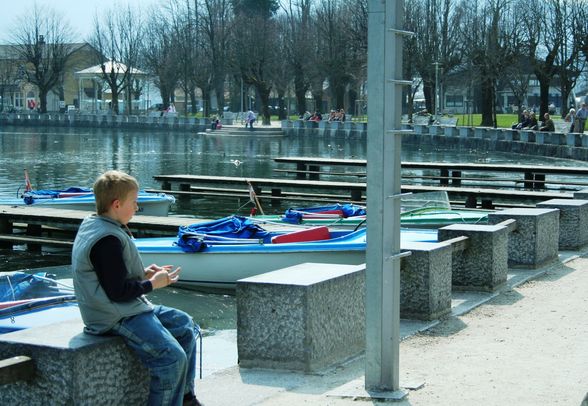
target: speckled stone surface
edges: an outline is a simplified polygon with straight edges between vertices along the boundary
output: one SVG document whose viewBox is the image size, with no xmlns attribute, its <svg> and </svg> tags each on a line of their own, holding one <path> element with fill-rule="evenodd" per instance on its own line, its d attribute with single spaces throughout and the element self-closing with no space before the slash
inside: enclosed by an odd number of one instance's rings
<svg viewBox="0 0 588 406">
<path fill-rule="evenodd" d="M 0 404 L 5 405 L 145 405 L 148 397 L 149 375 L 147 371 L 119 337 L 95 337 L 82 332 L 83 325 L 81 320 L 73 320 L 44 327 L 31 329 L 2 335 L 0 342 L 0 360 L 22 354 L 34 359 L 37 373 L 31 382 L 21 382 L 0 386 Z"/>
<path fill-rule="evenodd" d="M 447 243 L 413 243 L 404 245 L 403 248 L 412 252 L 410 256 L 402 258 L 401 265 L 400 304 L 400 317 L 405 318 L 411 318 L 423 320 L 430 320 L 438 318 L 450 312 L 451 308 L 452 250 L 451 245 Z"/>
<path fill-rule="evenodd" d="M 339 363 L 365 351 L 365 266 L 306 263 L 238 281 L 236 289 L 237 313 L 237 338 L 239 362 L 241 367 L 269 368 L 315 372 Z"/>
<path fill-rule="evenodd" d="M 538 204 L 535 207 L 542 208 L 554 208 L 560 210 L 559 223 L 559 249 L 575 249 L 588 244 L 588 200 L 574 199 L 552 199 Z"/>
<path fill-rule="evenodd" d="M 537 208 L 529 208 L 527 209 L 508 209 L 488 214 L 488 220 L 489 224 L 497 224 L 508 219 L 512 219 L 516 220 L 516 230 L 509 234 L 508 251 L 508 265 L 534 268 L 553 260 L 557 259 L 558 255 L 559 237 L 559 210 L 555 209 Z"/>
<path fill-rule="evenodd" d="M 453 288 L 460 290 L 472 290 L 495 291 L 506 283 L 508 267 L 508 228 L 500 225 L 481 225 L 455 224 L 438 229 L 438 240 L 443 241 L 462 236 L 468 237 L 467 249 L 460 251 L 456 251 L 453 256 L 452 281 Z"/>
</svg>

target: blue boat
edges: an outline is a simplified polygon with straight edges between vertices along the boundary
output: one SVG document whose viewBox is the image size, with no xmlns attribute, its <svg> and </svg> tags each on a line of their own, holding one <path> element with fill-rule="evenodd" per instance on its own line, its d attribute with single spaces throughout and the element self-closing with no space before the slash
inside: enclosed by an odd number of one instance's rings
<svg viewBox="0 0 588 406">
<path fill-rule="evenodd" d="M 178 237 L 148 238 L 141 238 L 134 240 L 145 264 L 151 263 L 168 264 L 182 267 L 178 284 L 187 287 L 224 288 L 233 289 L 237 280 L 263 273 L 307 262 L 358 265 L 365 262 L 366 239 L 366 228 L 356 230 L 330 229 L 325 226 L 305 228 L 291 226 L 287 229 L 277 230 L 266 230 L 255 219 L 236 216 L 231 216 L 222 219 L 180 227 Z M 401 234 L 403 242 L 415 241 L 426 242 L 437 242 L 437 230 L 403 230 Z"/>
<path fill-rule="evenodd" d="M 0 274 L 0 334 L 32 328 L 81 317 L 76 299 L 73 293 L 73 288 L 54 279 L 47 272 L 33 274 L 18 271 Z"/>
<path fill-rule="evenodd" d="M 58 208 L 63 209 L 78 210 L 95 211 L 95 198 L 92 189 L 77 187 L 60 190 L 35 190 L 25 191 L 20 198 L 8 198 L 0 199 L 0 205 L 21 206 L 32 205 L 38 207 Z M 138 214 L 156 216 L 167 216 L 171 205 L 175 202 L 175 198 L 169 194 L 140 191 L 138 197 Z"/>
</svg>

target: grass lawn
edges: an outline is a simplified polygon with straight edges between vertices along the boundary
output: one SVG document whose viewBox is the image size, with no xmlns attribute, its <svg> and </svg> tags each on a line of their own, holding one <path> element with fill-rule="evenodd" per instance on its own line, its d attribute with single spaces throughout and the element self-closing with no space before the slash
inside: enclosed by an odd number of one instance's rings
<svg viewBox="0 0 588 406">
<path fill-rule="evenodd" d="M 497 114 L 497 128 L 510 128 L 512 124 L 518 122 L 518 114 Z M 457 125 L 460 126 L 468 125 L 479 126 L 482 120 L 481 118 L 481 114 L 463 115 L 455 115 L 458 119 Z"/>
</svg>

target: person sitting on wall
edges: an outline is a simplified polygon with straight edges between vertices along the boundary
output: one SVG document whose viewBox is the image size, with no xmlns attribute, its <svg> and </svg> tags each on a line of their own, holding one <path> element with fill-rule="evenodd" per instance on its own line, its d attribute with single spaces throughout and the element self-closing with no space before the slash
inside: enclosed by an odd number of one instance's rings
<svg viewBox="0 0 588 406">
<path fill-rule="evenodd" d="M 528 111 L 527 110 L 523 110 L 521 117 L 521 121 L 519 123 L 513 124 L 511 128 L 513 129 L 517 129 L 518 130 L 524 128 L 529 125 L 530 120 L 530 116 Z"/>
<path fill-rule="evenodd" d="M 318 122 L 322 120 L 322 115 L 317 111 L 310 117 L 309 121 L 313 121 Z"/>
<path fill-rule="evenodd" d="M 536 117 L 535 112 L 531 112 L 529 118 L 529 124 L 521 128 L 523 130 L 530 130 L 534 131 L 538 130 L 538 122 Z"/>
<path fill-rule="evenodd" d="M 543 124 L 539 129 L 539 131 L 552 132 L 556 131 L 555 130 L 555 126 L 553 121 L 550 117 L 550 113 L 545 113 L 544 116 Z"/>
</svg>

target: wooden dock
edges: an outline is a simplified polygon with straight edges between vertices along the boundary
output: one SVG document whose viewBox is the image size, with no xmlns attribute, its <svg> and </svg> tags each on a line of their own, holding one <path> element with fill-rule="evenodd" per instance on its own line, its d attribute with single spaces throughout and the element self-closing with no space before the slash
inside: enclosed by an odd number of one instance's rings
<svg viewBox="0 0 588 406">
<path fill-rule="evenodd" d="M 588 187 L 588 180 L 582 179 L 588 175 L 588 167 L 535 166 L 529 165 L 505 165 L 478 163 L 413 162 L 401 162 L 402 171 L 413 170 L 411 174 L 403 174 L 401 178 L 414 180 L 419 179 L 425 181 L 435 180 L 440 186 L 449 185 L 460 186 L 464 181 L 468 181 L 471 186 L 476 186 L 492 188 L 496 182 L 507 182 L 513 188 L 536 189 L 546 189 L 548 184 L 557 189 L 569 187 L 577 189 Z M 307 179 L 318 180 L 321 175 L 365 177 L 366 160 L 296 157 L 276 157 L 274 162 L 293 166 L 297 169 L 289 168 L 276 168 L 274 172 L 295 174 L 297 179 Z M 564 181 L 553 178 L 561 175 L 578 177 L 577 180 Z M 363 171 L 351 170 L 353 171 L 331 170 L 332 167 L 343 168 L 347 167 L 355 169 L 362 167 Z M 490 173 L 500 173 L 499 177 L 487 175 Z M 414 171 L 420 171 L 424 174 L 414 174 Z M 429 175 L 436 171 L 439 175 Z M 478 185 L 472 185 L 475 181 Z"/>
<path fill-rule="evenodd" d="M 23 244 L 39 246 L 44 245 L 58 246 L 67 248 L 72 246 L 78 228 L 84 218 L 92 213 L 88 211 L 39 208 L 32 206 L 0 206 L 0 245 L 7 247 L 17 244 Z M 135 215 L 129 225 L 131 232 L 137 237 L 162 236 L 176 236 L 180 225 L 188 225 L 200 220 L 196 220 L 192 218 L 172 217 L 162 217 Z"/>
<path fill-rule="evenodd" d="M 334 202 L 349 201 L 361 203 L 365 202 L 366 182 L 337 182 L 265 178 L 251 178 L 195 175 L 179 175 L 162 175 L 154 176 L 155 180 L 162 182 L 162 192 L 169 193 L 175 193 L 171 185 L 175 185 L 183 196 L 211 196 L 244 197 L 248 196 L 248 183 L 252 184 L 258 197 L 280 200 L 316 201 L 319 196 L 321 200 Z M 481 188 L 457 186 L 402 185 L 402 193 L 410 193 L 438 191 L 447 192 L 453 202 L 460 202 L 467 207 L 477 208 L 480 202 L 482 208 L 506 207 L 519 206 L 523 201 L 527 205 L 536 202 L 557 198 L 569 199 L 573 198 L 573 193 L 559 192 L 551 192 L 544 190 L 514 190 L 494 188 Z M 348 192 L 347 199 L 342 195 L 326 195 L 320 191 L 338 191 Z M 499 204 L 493 204 L 497 200 L 502 202 Z"/>
</svg>

